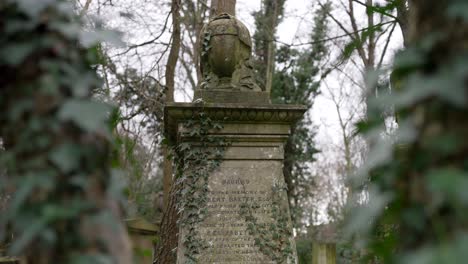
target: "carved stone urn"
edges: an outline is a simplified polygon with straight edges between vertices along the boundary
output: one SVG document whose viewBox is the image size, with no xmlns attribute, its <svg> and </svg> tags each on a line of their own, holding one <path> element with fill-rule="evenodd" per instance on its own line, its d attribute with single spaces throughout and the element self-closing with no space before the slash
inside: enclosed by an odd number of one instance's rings
<svg viewBox="0 0 468 264">
<path fill-rule="evenodd" d="M 213 90 L 223 90 L 227 89 L 244 91 L 261 91 L 261 89 L 256 83 L 254 79 L 253 67 L 250 60 L 251 56 L 252 44 L 250 34 L 246 26 L 233 16 L 223 13 L 211 19 L 209 23 L 204 26 L 201 32 L 200 65 L 203 78 L 199 88 Z"/>
</svg>

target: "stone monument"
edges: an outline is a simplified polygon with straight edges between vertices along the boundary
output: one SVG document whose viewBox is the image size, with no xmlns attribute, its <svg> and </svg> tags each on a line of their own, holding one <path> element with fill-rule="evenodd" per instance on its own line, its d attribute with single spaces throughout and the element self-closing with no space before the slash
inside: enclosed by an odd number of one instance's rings
<svg viewBox="0 0 468 264">
<path fill-rule="evenodd" d="M 196 256 L 188 256 L 186 241 L 191 238 L 187 227 L 181 226 L 179 230 L 179 241 L 177 251 L 177 263 L 258 264 L 297 263 L 297 259 L 290 218 L 283 173 L 284 145 L 290 133 L 291 127 L 304 113 L 307 107 L 294 105 L 275 105 L 270 103 L 269 96 L 255 81 L 251 59 L 251 41 L 249 32 L 245 26 L 233 16 L 224 13 L 213 18 L 202 30 L 201 59 L 201 68 L 204 78 L 195 92 L 194 103 L 170 103 L 165 108 L 165 131 L 170 143 L 175 145 L 188 142 L 197 145 L 197 139 L 184 123 L 201 112 L 207 117 L 219 124 L 219 129 L 213 129 L 208 132 L 208 137 L 221 139 L 229 144 L 223 150 L 223 154 L 219 166 L 208 174 L 205 210 L 199 210 L 205 217 L 193 227 L 202 243 Z M 186 217 L 187 211 L 182 207 L 180 218 Z"/>
</svg>

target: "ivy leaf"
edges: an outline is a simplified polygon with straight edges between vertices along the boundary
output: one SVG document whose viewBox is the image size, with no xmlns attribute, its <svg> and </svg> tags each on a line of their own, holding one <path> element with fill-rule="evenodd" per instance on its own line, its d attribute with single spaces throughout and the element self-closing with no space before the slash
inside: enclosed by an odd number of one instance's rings
<svg viewBox="0 0 468 264">
<path fill-rule="evenodd" d="M 101 131 L 105 130 L 106 126 L 105 125 L 109 116 L 111 108 L 109 105 L 102 103 L 92 101 L 82 100 L 73 99 L 66 102 L 62 107 L 58 115 L 59 119 L 63 121 L 71 121 L 84 130 L 92 132 Z"/>
<path fill-rule="evenodd" d="M 16 0 L 18 1 L 13 1 L 11 2 L 16 2 L 21 10 L 28 15 L 33 18 L 37 17 L 41 12 L 51 5 L 56 3 L 56 1 L 54 0 Z"/>
<path fill-rule="evenodd" d="M 460 18 L 464 20 L 466 24 L 467 21 L 468 23 L 468 3 L 466 2 L 460 1 L 457 3 L 455 3 L 450 6 L 447 11 L 447 14 L 452 17 L 456 18 Z"/>
<path fill-rule="evenodd" d="M 21 211 L 23 205 L 27 200 L 30 196 L 33 191 L 38 187 L 48 188 L 52 188 L 55 183 L 53 179 L 54 175 L 53 172 L 47 171 L 35 171 L 22 176 L 18 181 L 17 186 L 20 186 L 15 192 L 7 210 L 6 214 L 1 216 L 5 219 L 11 219 Z"/>
<path fill-rule="evenodd" d="M 53 150 L 49 155 L 50 160 L 64 173 L 68 173 L 75 169 L 79 167 L 80 157 L 80 148 L 73 144 L 62 144 Z"/>
<path fill-rule="evenodd" d="M 428 179 L 427 183 L 429 190 L 437 194 L 442 195 L 446 198 L 451 199 L 451 201 L 465 205 L 468 204 L 468 192 L 465 191 L 468 187 L 468 176 L 465 172 L 453 169 L 441 169 L 437 170 L 434 170 L 428 173 L 427 178 Z"/>
<path fill-rule="evenodd" d="M 41 219 L 35 221 L 30 225 L 26 227 L 26 229 L 22 231 L 20 236 L 16 238 L 15 239 L 13 244 L 11 248 L 11 253 L 15 255 L 17 255 L 21 254 L 24 248 L 46 227 L 47 222 L 45 218 L 41 218 Z"/>
<path fill-rule="evenodd" d="M 11 66 L 17 66 L 23 62 L 34 50 L 35 49 L 35 45 L 30 43 L 16 43 L 2 48 L 0 52 L 1 62 L 4 62 Z"/>
</svg>

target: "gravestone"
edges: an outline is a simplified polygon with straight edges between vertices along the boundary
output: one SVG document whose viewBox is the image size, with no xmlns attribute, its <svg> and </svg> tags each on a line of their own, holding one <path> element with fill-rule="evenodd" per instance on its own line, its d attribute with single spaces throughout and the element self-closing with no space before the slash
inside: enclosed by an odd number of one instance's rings
<svg viewBox="0 0 468 264">
<path fill-rule="evenodd" d="M 136 263 L 151 263 L 154 255 L 154 249 L 157 242 L 159 238 L 159 227 L 154 224 L 149 222 L 142 218 L 134 218 L 132 219 L 128 219 L 125 221 L 130 238 L 132 242 L 134 257 L 136 259 Z"/>
<path fill-rule="evenodd" d="M 187 254 L 186 241 L 189 235 L 188 227 L 181 226 L 179 230 L 179 241 L 177 251 L 177 263 L 262 264 L 297 263 L 297 258 L 290 217 L 283 173 L 284 145 L 290 133 L 292 125 L 301 118 L 307 108 L 303 106 L 270 104 L 269 95 L 255 83 L 250 59 L 251 47 L 250 35 L 246 27 L 234 17 L 227 14 L 221 14 L 210 21 L 202 31 L 203 37 L 201 67 L 204 79 L 195 94 L 194 103 L 170 103 L 165 108 L 165 130 L 171 144 L 189 142 L 196 145 L 198 139 L 191 134 L 185 122 L 192 119 L 201 112 L 208 118 L 218 123 L 220 129 L 211 129 L 207 136 L 220 139 L 230 143 L 224 149 L 220 165 L 209 174 L 206 201 L 206 215 L 195 227 L 200 240 L 204 242 L 194 261 Z M 180 218 L 184 217 L 184 209 Z"/>
</svg>

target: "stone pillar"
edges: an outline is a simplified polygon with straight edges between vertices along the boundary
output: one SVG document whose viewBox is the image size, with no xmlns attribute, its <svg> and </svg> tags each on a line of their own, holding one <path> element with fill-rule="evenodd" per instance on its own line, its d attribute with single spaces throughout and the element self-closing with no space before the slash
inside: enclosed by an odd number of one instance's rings
<svg viewBox="0 0 468 264">
<path fill-rule="evenodd" d="M 336 244 L 332 243 L 328 244 L 329 243 L 319 243 L 314 241 L 313 243 L 312 254 L 312 264 L 336 264 Z"/>
<path fill-rule="evenodd" d="M 165 110 L 167 134 L 172 136 L 172 142 L 191 142 L 196 144 L 197 138 L 193 138 L 183 125 L 184 121 L 191 119 L 198 112 L 203 111 L 209 118 L 217 120 L 223 128 L 217 131 L 213 131 L 210 136 L 223 138 L 230 144 L 225 151 L 220 167 L 211 173 L 208 183 L 209 191 L 206 205 L 208 212 L 203 222 L 198 225 L 198 231 L 202 240 L 208 244 L 209 248 L 201 251 L 198 263 L 206 264 L 210 263 L 277 264 L 257 246 L 255 240 L 260 238 L 260 234 L 252 234 L 247 231 L 247 227 L 250 223 L 241 212 L 241 205 L 252 205 L 252 212 L 258 225 L 273 223 L 278 220 L 280 214 L 286 215 L 289 240 L 292 251 L 290 258 L 286 263 L 296 263 L 297 259 L 285 189 L 277 188 L 285 185 L 282 169 L 284 156 L 284 144 L 290 134 L 290 126 L 302 116 L 305 110 L 303 106 L 275 105 L 211 104 L 199 106 L 192 103 L 174 103 L 168 105 Z M 183 243 L 187 232 L 182 227 L 179 234 L 178 263 L 185 264 L 186 260 Z M 275 208 L 274 200 L 279 201 L 280 206 Z M 275 243 L 275 241 L 263 241 L 259 243 Z M 281 254 L 279 251 L 272 254 Z M 268 231 L 268 227 L 263 229 Z"/>
<path fill-rule="evenodd" d="M 212 19 L 202 30 L 202 39 L 200 65 L 204 78 L 195 92 L 195 103 L 170 103 L 165 108 L 165 132 L 171 144 L 187 143 L 192 146 L 201 146 L 200 137 L 192 136 L 185 121 L 197 119 L 198 113 L 203 112 L 205 117 L 215 121 L 220 128 L 209 130 L 207 137 L 220 139 L 229 144 L 224 150 L 219 166 L 208 175 L 206 197 L 203 210 L 198 205 L 182 210 L 181 220 L 191 214 L 204 215 L 203 219 L 189 227 L 181 225 L 179 229 L 179 241 L 177 251 L 177 263 L 224 264 L 297 264 L 297 255 L 293 235 L 283 172 L 284 145 L 290 133 L 292 125 L 301 118 L 306 110 L 306 106 L 278 105 L 271 104 L 267 93 L 255 81 L 251 59 L 251 42 L 250 35 L 246 27 L 234 17 L 228 14 L 220 14 Z M 182 188 L 182 193 L 200 197 L 199 193 Z M 217 148 L 213 144 L 204 146 L 210 148 Z M 206 247 L 198 245 L 201 240 Z M 194 243 L 194 229 L 197 237 Z M 189 250 L 197 253 L 186 254 Z M 191 241 L 188 247 L 186 241 Z"/>
</svg>

